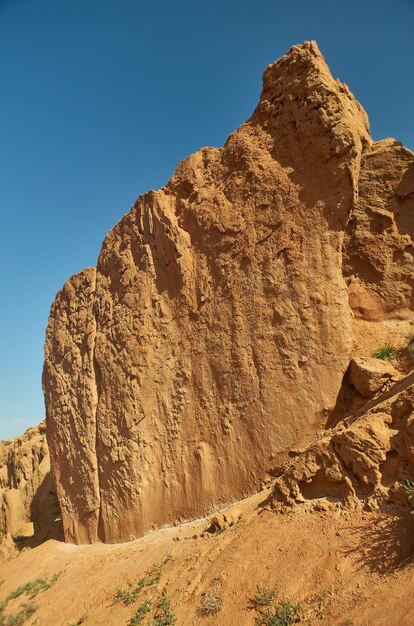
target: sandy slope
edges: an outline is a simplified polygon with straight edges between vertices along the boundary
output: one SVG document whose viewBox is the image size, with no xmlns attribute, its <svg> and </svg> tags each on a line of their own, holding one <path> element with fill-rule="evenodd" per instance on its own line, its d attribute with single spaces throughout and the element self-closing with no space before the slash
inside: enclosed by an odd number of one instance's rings
<svg viewBox="0 0 414 626">
<path fill-rule="evenodd" d="M 164 563 L 158 590 L 166 589 L 179 625 L 251 625 L 259 614 L 249 605 L 258 585 L 276 589 L 279 598 L 302 603 L 302 623 L 339 626 L 348 622 L 360 626 L 411 626 L 414 622 L 414 563 L 412 559 L 414 540 L 414 521 L 406 509 L 372 512 L 337 510 L 324 512 L 325 500 L 320 501 L 320 511 L 311 511 L 304 505 L 287 514 L 276 513 L 261 505 L 269 492 L 265 491 L 229 509 L 243 515 L 236 524 L 215 534 L 203 533 L 210 523 L 206 519 L 156 531 L 138 540 L 125 544 L 79 546 L 49 541 L 0 567 L 0 578 L 4 579 L 1 591 L 1 599 L 18 586 L 38 577 L 51 576 L 59 571 L 64 571 L 56 585 L 34 598 L 38 608 L 29 624 L 67 626 L 83 616 L 85 625 L 127 625 L 140 602 L 125 607 L 121 604 L 113 604 L 113 595 L 129 580 L 139 580 L 154 562 Z M 213 589 L 222 596 L 223 608 L 217 615 L 203 617 L 197 614 L 203 593 Z"/>
</svg>

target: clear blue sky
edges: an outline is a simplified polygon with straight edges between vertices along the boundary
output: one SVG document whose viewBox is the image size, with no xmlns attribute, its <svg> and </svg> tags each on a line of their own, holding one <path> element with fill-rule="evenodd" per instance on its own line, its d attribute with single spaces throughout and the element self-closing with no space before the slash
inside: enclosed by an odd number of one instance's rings
<svg viewBox="0 0 414 626">
<path fill-rule="evenodd" d="M 94 265 L 106 232 L 129 208 L 141 192 L 166 184 L 181 159 L 205 145 L 219 146 L 252 112 L 260 94 L 262 70 L 296 43 L 316 39 L 334 75 L 345 81 L 368 111 L 375 140 L 392 135 L 414 149 L 414 48 L 413 44 L 414 0 L 297 0 L 293 2 L 270 0 L 149 1 L 129 0 L 0 0 L 0 202 L 2 239 L 0 249 L 1 294 L 0 325 L 0 437 L 16 436 L 45 417 L 41 385 L 44 334 L 51 301 L 66 279 L 86 266 Z"/>
</svg>

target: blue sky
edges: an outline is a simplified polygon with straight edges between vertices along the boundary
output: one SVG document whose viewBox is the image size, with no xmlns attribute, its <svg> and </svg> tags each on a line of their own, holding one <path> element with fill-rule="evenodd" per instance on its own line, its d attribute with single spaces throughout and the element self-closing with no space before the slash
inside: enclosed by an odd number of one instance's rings
<svg viewBox="0 0 414 626">
<path fill-rule="evenodd" d="M 251 113 L 259 98 L 262 70 L 296 43 L 316 39 L 334 75 L 347 83 L 369 113 L 374 139 L 393 136 L 414 150 L 414 49 L 413 44 L 414 0 L 349 0 L 339 3 L 332 0 L 267 1 L 230 0 L 145 2 L 125 0 L 0 0 L 0 195 L 1 229 L 0 264 L 1 277 L 0 338 L 0 437 L 16 436 L 45 417 L 41 385 L 44 334 L 51 302 L 67 278 L 87 266 L 94 265 L 105 234 L 144 191 L 165 185 L 181 159 L 205 145 L 219 146 Z"/>
</svg>

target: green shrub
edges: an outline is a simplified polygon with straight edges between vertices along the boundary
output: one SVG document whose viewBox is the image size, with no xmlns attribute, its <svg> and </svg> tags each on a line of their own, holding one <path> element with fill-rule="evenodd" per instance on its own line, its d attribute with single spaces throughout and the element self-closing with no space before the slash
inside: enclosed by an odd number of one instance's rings
<svg viewBox="0 0 414 626">
<path fill-rule="evenodd" d="M 252 606 L 257 609 L 268 606 L 272 605 L 275 599 L 276 595 L 275 591 L 269 588 L 265 587 L 258 587 L 256 593 L 251 600 Z"/>
<path fill-rule="evenodd" d="M 164 590 L 156 605 L 156 609 L 154 618 L 149 621 L 149 626 L 173 626 L 176 622 L 176 618 L 171 609 L 170 602 L 168 597 Z"/>
<path fill-rule="evenodd" d="M 147 626 L 173 626 L 176 622 L 176 618 L 171 609 L 170 601 L 164 589 L 160 594 L 158 591 L 158 585 L 162 576 L 162 568 L 160 564 L 153 564 L 150 570 L 141 578 L 136 582 L 129 581 L 124 589 L 119 588 L 113 598 L 113 603 L 122 602 L 126 607 L 136 602 L 140 599 L 141 603 L 137 608 L 130 621 L 128 626 L 138 626 L 144 623 L 145 617 L 149 614 L 146 622 Z M 163 563 L 168 562 L 164 559 Z"/>
<path fill-rule="evenodd" d="M 380 347 L 373 352 L 372 357 L 377 358 L 382 360 L 391 361 L 396 359 L 397 355 L 397 349 L 391 344 L 385 344 Z"/>
<path fill-rule="evenodd" d="M 19 587 L 15 590 L 10 593 L 6 601 L 9 601 L 22 595 L 25 594 L 31 599 L 35 597 L 39 592 L 45 591 L 54 585 L 60 576 L 62 574 L 60 573 L 53 575 L 50 580 L 44 579 L 37 579 Z"/>
<path fill-rule="evenodd" d="M 5 616 L 3 612 L 11 601 L 24 595 L 28 596 L 29 599 L 33 599 L 38 593 L 45 591 L 52 587 L 61 575 L 61 572 L 60 572 L 52 576 L 50 580 L 46 579 L 37 579 L 19 587 L 13 591 L 9 593 L 5 600 L 0 603 L 0 626 L 19 626 L 29 619 L 36 610 L 37 606 L 30 602 L 22 604 L 19 608 L 18 612 L 11 615 Z"/>
<path fill-rule="evenodd" d="M 6 616 L 0 614 L 0 626 L 20 626 L 24 624 L 33 614 L 36 611 L 37 607 L 34 603 L 23 603 L 19 608 L 18 612 L 12 615 Z"/>
<path fill-rule="evenodd" d="M 300 621 L 300 616 L 301 608 L 300 604 L 292 604 L 289 600 L 281 601 L 277 606 L 276 606 L 263 613 L 257 618 L 256 623 L 259 626 L 289 626 Z"/>
<path fill-rule="evenodd" d="M 146 587 L 151 587 L 158 584 L 162 576 L 162 566 L 156 563 L 151 566 L 151 568 L 147 574 L 136 582 L 128 581 L 126 589 L 118 589 L 113 598 L 114 603 L 122 602 L 126 606 L 135 602 L 138 598 L 142 590 Z"/>
<path fill-rule="evenodd" d="M 144 601 L 138 608 L 134 614 L 130 622 L 130 626 L 139 626 L 142 622 L 143 619 L 147 613 L 151 610 L 152 604 L 151 600 L 147 599 L 144 600 Z"/>
</svg>

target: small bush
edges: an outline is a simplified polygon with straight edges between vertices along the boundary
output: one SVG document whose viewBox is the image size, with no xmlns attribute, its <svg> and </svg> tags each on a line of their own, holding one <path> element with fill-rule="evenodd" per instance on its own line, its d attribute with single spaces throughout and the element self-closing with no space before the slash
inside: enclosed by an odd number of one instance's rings
<svg viewBox="0 0 414 626">
<path fill-rule="evenodd" d="M 118 589 L 116 593 L 113 598 L 114 603 L 122 602 L 126 606 L 127 606 L 135 602 L 138 598 L 140 594 L 142 589 L 147 586 L 151 586 L 153 583 L 152 579 L 147 577 L 143 577 L 134 584 L 131 580 L 126 584 L 128 585 L 126 589 Z"/>
<path fill-rule="evenodd" d="M 130 622 L 130 626 L 139 626 L 147 613 L 151 610 L 152 604 L 151 600 L 147 599 L 144 600 L 144 601 L 138 608 L 134 614 Z"/>
<path fill-rule="evenodd" d="M 168 597 L 164 591 L 158 600 L 156 607 L 155 616 L 149 622 L 149 626 L 173 626 L 176 622 L 176 618 L 171 609 L 170 602 Z"/>
<path fill-rule="evenodd" d="M 33 598 L 40 592 L 46 591 L 48 589 L 53 586 L 60 576 L 62 574 L 60 573 L 53 575 L 50 580 L 44 579 L 38 579 L 25 584 L 19 587 L 15 590 L 10 593 L 6 601 L 9 601 L 22 595 L 25 594 L 31 599 Z"/>
<path fill-rule="evenodd" d="M 158 584 L 162 576 L 162 569 L 160 564 L 154 563 L 147 574 L 136 582 L 128 581 L 126 589 L 118 589 L 113 598 L 114 603 L 122 602 L 123 604 L 127 606 L 135 602 L 138 598 L 142 590 L 146 587 L 151 587 Z"/>
<path fill-rule="evenodd" d="M 129 581 L 126 588 L 122 589 L 118 589 L 113 598 L 113 603 L 121 602 L 125 605 L 128 606 L 136 602 L 140 598 L 141 602 L 129 622 L 129 626 L 138 626 L 142 624 L 145 617 L 149 614 L 146 622 L 147 626 L 173 626 L 176 622 L 176 618 L 171 609 L 170 601 L 164 589 L 160 594 L 158 591 L 158 585 L 162 576 L 162 568 L 160 564 L 153 564 L 150 570 L 145 575 L 136 582 Z M 165 559 L 163 563 L 168 562 Z"/>
<path fill-rule="evenodd" d="M 275 591 L 270 589 L 266 587 L 258 587 L 255 596 L 251 599 L 251 603 L 254 608 L 258 609 L 263 607 L 267 607 L 273 604 L 275 599 L 276 595 Z"/>
<path fill-rule="evenodd" d="M 223 604 L 221 595 L 216 592 L 212 591 L 206 593 L 202 595 L 200 606 L 198 610 L 199 615 L 204 616 L 212 615 L 218 613 L 222 608 Z"/>
<path fill-rule="evenodd" d="M 287 600 L 286 600 L 281 602 L 276 606 L 263 613 L 257 618 L 256 623 L 259 626 L 289 626 L 300 621 L 300 616 L 301 608 L 300 604 L 294 604 Z"/>
<path fill-rule="evenodd" d="M 397 355 L 397 349 L 391 344 L 385 344 L 380 347 L 373 352 L 372 357 L 377 358 L 382 360 L 391 361 L 396 359 Z"/>
<path fill-rule="evenodd" d="M 332 594 L 332 592 L 325 588 L 324 587 L 321 591 L 313 596 L 313 601 L 318 603 L 323 605 Z"/>
</svg>

